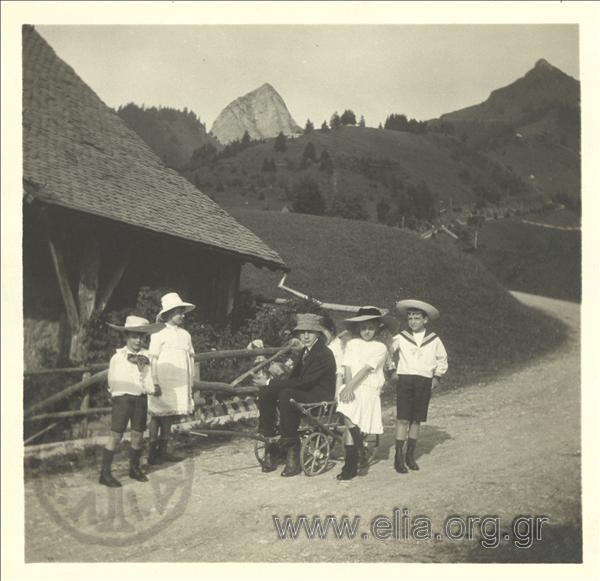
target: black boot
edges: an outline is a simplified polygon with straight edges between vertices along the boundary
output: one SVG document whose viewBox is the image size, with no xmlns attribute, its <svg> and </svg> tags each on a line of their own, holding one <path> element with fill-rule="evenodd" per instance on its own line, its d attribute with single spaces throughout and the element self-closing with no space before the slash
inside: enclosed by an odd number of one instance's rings
<svg viewBox="0 0 600 581">
<path fill-rule="evenodd" d="M 104 449 L 103 452 L 101 471 L 99 479 L 99 483 L 109 487 L 120 487 L 122 486 L 120 482 L 112 476 L 111 472 L 111 468 L 112 462 L 114 455 L 114 451 Z"/>
<path fill-rule="evenodd" d="M 167 452 L 168 444 L 168 439 L 159 439 L 159 455 L 161 462 L 179 462 L 184 460 L 184 458 L 177 456 L 171 454 Z"/>
<path fill-rule="evenodd" d="M 396 440 L 396 450 L 395 455 L 394 466 L 395 470 L 399 473 L 407 473 L 408 470 L 404 462 L 404 456 L 403 452 L 404 440 Z"/>
<path fill-rule="evenodd" d="M 409 469 L 415 471 L 420 469 L 414 458 L 414 454 L 417 440 L 412 438 L 408 438 L 407 444 L 406 457 L 406 463 Z"/>
<path fill-rule="evenodd" d="M 140 458 L 142 453 L 141 449 L 137 450 L 132 448 L 130 450 L 130 455 L 129 474 L 130 478 L 137 480 L 141 482 L 146 482 L 149 480 L 145 473 L 141 470 L 140 465 Z"/>
<path fill-rule="evenodd" d="M 299 442 L 294 442 L 288 445 L 287 452 L 286 465 L 284 469 L 281 474 L 281 476 L 286 477 L 291 477 L 296 475 L 303 471 L 300 465 L 300 447 Z"/>
<path fill-rule="evenodd" d="M 262 464 L 262 472 L 271 472 L 277 470 L 277 456 L 279 453 L 278 445 L 267 441 L 265 444 L 265 453 L 264 460 Z"/>
<path fill-rule="evenodd" d="M 149 443 L 148 464 L 149 465 L 158 465 L 162 463 L 162 460 L 159 454 L 159 445 L 158 441 L 152 441 Z"/>
<path fill-rule="evenodd" d="M 357 450 L 358 458 L 358 469 L 363 470 L 367 468 L 369 463 L 368 459 L 364 445 L 364 439 L 359 427 L 355 426 L 349 429 L 355 445 Z"/>
<path fill-rule="evenodd" d="M 353 478 L 357 475 L 358 461 L 358 453 L 356 445 L 345 445 L 345 463 L 343 467 L 341 472 L 335 477 L 339 480 L 349 480 Z"/>
</svg>

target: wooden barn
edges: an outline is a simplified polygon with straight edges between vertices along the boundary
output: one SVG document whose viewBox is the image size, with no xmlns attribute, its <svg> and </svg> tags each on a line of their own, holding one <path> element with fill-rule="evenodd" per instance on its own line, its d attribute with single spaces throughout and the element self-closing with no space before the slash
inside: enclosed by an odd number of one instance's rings
<svg viewBox="0 0 600 581">
<path fill-rule="evenodd" d="M 241 267 L 246 263 L 271 269 L 288 270 L 280 256 L 206 195 L 161 162 L 151 150 L 56 54 L 32 26 L 23 27 L 23 248 L 25 369 L 51 365 L 65 354 L 73 362 L 80 361 L 86 322 L 108 309 L 134 305 L 139 287 L 169 288 L 196 303 L 208 319 L 224 318 L 232 310 L 239 287 Z"/>
</svg>

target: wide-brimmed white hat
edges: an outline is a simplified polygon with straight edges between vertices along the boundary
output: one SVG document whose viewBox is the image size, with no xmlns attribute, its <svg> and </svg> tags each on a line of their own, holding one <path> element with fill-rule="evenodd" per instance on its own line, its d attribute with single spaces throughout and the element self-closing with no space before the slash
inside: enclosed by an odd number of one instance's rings
<svg viewBox="0 0 600 581">
<path fill-rule="evenodd" d="M 147 319 L 137 316 L 131 315 L 126 317 L 125 325 L 121 326 L 110 323 L 106 323 L 113 329 L 121 331 L 138 333 L 151 334 L 161 330 L 165 327 L 165 323 L 150 323 Z"/>
<path fill-rule="evenodd" d="M 195 309 L 195 305 L 191 303 L 184 302 L 177 293 L 173 292 L 165 294 L 161 298 L 161 310 L 158 314 L 156 318 L 157 322 L 161 319 L 162 315 L 171 310 L 178 308 L 183 308 L 186 313 L 191 311 Z"/>
<path fill-rule="evenodd" d="M 326 337 L 330 336 L 330 332 L 323 326 L 322 317 L 316 314 L 311 313 L 297 314 L 297 323 L 292 332 L 305 331 L 320 332 Z"/>
<path fill-rule="evenodd" d="M 387 310 L 372 306 L 365 306 L 359 308 L 356 316 L 344 320 L 350 323 L 356 323 L 371 320 L 377 319 L 381 319 L 387 314 Z"/>
<path fill-rule="evenodd" d="M 411 309 L 419 310 L 424 312 L 430 320 L 437 319 L 440 315 L 439 311 L 435 307 L 430 304 L 423 301 L 412 299 L 407 299 L 396 302 L 396 307 L 399 312 L 404 315 Z"/>
</svg>

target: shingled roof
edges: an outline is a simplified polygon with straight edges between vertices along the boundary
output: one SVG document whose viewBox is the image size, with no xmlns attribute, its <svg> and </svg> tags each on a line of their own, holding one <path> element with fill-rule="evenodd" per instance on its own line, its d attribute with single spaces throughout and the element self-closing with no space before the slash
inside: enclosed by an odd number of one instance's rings
<svg viewBox="0 0 600 581">
<path fill-rule="evenodd" d="M 62 206 L 194 242 L 217 251 L 235 254 L 245 261 L 272 268 L 287 269 L 281 257 L 249 230 L 240 224 L 217 204 L 174 171 L 166 167 L 156 155 L 78 76 L 54 51 L 32 26 L 23 26 L 23 177 L 26 194 L 46 203 Z"/>
</svg>

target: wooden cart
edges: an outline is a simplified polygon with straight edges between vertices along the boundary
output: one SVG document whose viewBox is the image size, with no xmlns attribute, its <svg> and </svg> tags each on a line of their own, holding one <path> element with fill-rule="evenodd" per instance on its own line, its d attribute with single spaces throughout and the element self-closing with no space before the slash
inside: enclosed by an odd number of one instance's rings
<svg viewBox="0 0 600 581">
<path fill-rule="evenodd" d="M 300 462 L 304 472 L 307 476 L 315 476 L 325 471 L 329 464 L 336 444 L 341 447 L 343 443 L 342 438 L 344 427 L 343 418 L 336 410 L 336 401 L 327 401 L 315 403 L 299 403 L 292 399 L 291 402 L 301 414 L 301 422 L 299 430 L 299 436 L 301 440 Z M 265 449 L 267 439 L 261 437 L 256 439 L 254 447 L 255 456 L 260 464 L 264 465 Z M 373 459 L 379 445 L 379 436 L 376 434 L 374 441 L 370 442 L 365 439 L 369 461 Z M 271 438 L 271 442 L 278 443 L 279 437 Z"/>
</svg>

